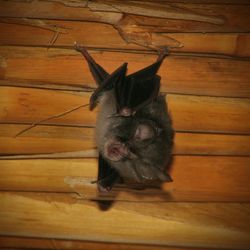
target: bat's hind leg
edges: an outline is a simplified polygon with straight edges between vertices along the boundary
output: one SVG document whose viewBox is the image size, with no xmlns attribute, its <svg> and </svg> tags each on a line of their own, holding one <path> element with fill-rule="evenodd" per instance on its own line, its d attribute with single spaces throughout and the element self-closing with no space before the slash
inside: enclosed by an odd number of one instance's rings
<svg viewBox="0 0 250 250">
<path fill-rule="evenodd" d="M 117 171 L 111 167 L 107 161 L 100 155 L 99 156 L 98 175 L 98 180 L 97 182 L 98 186 L 98 190 L 101 192 L 108 192 L 112 189 L 113 185 L 119 181 L 120 179 L 120 177 Z"/>
</svg>

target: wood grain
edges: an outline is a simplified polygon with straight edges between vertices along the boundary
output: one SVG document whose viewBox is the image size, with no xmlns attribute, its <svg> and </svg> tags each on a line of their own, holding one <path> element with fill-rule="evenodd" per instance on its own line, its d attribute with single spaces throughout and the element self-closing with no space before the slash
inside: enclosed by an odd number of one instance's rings
<svg viewBox="0 0 250 250">
<path fill-rule="evenodd" d="M 226 6 L 222 4 L 192 4 L 184 3 L 180 4 L 181 1 L 173 5 L 183 9 L 191 10 L 194 12 L 207 15 L 209 12 L 210 15 L 223 17 L 226 21 L 223 25 L 214 25 L 204 22 L 199 22 L 199 24 L 194 21 L 153 18 L 133 15 L 133 18 L 136 18 L 137 23 L 145 25 L 154 26 L 158 25 L 170 31 L 178 31 L 183 32 L 193 30 L 193 31 L 208 32 L 222 32 L 249 31 L 249 27 L 247 24 L 248 18 L 249 6 L 237 4 L 238 5 L 227 4 Z M 92 11 L 87 8 L 75 8 L 74 6 L 70 7 L 70 3 L 65 2 L 61 3 L 53 1 L 17 2 L 5 1 L 1 2 L 0 17 L 21 17 L 30 18 L 53 19 L 73 20 L 90 21 L 103 22 L 115 24 L 121 19 L 121 14 L 110 12 L 102 12 Z M 38 10 L 40 11 L 34 11 L 34 9 Z"/>
<path fill-rule="evenodd" d="M 14 47 L 2 46 L 0 49 L 1 60 L 0 67 L 0 85 L 26 85 L 43 88 L 68 89 L 77 90 L 87 88 L 95 88 L 96 86 L 88 68 L 88 65 L 80 54 L 71 49 L 49 49 L 25 47 Z M 175 93 L 204 95 L 234 97 L 250 97 L 250 74 L 249 69 L 250 65 L 250 61 L 218 58 L 206 58 L 191 56 L 178 56 L 172 55 L 166 58 L 159 71 L 161 78 L 161 88 L 162 92 Z M 136 54 L 116 52 L 99 52 L 90 50 L 90 52 L 97 62 L 105 67 L 108 72 L 112 72 L 124 62 L 129 62 L 128 73 L 129 74 L 153 63 L 156 59 L 156 55 L 144 54 Z"/>
<path fill-rule="evenodd" d="M 33 238 L 23 237 L 12 237 L 0 236 L 0 245 L 1 249 L 5 250 L 5 248 L 9 250 L 14 249 L 25 249 L 30 248 L 52 250 L 56 249 L 69 250 L 75 249 L 76 250 L 118 250 L 116 249 L 123 250 L 208 250 L 208 248 L 201 248 L 183 247 L 185 246 L 177 247 L 171 247 L 155 245 L 136 244 L 120 243 L 101 242 L 72 240 L 52 239 Z"/>
<path fill-rule="evenodd" d="M 39 154 L 57 153 L 77 151 L 82 151 L 82 156 L 85 155 L 91 157 L 95 151 L 94 128 L 80 127 L 53 126 L 39 125 L 27 131 L 23 134 L 17 137 L 15 137 L 18 133 L 28 127 L 28 125 L 16 124 L 0 124 L 0 138 L 3 143 L 0 143 L 0 155 L 18 155 L 23 154 L 27 157 L 36 157 L 32 154 Z M 250 156 L 250 136 L 242 135 L 205 134 L 187 133 L 175 133 L 175 143 L 173 153 L 176 155 L 220 155 Z M 63 154 L 62 157 L 66 157 Z"/>
<path fill-rule="evenodd" d="M 145 50 L 144 46 L 151 48 L 166 46 L 176 47 L 172 51 L 199 53 L 208 53 L 230 55 L 245 57 L 250 57 L 250 45 L 249 47 L 250 35 L 247 33 L 208 33 L 204 34 L 198 33 L 172 33 L 164 32 L 156 33 L 146 30 L 138 28 L 128 27 L 124 28 L 120 31 L 122 35 L 111 25 L 100 23 L 69 21 L 47 20 L 38 21 L 37 19 L 29 20 L 29 24 L 21 19 L 1 19 L 0 28 L 1 31 L 0 44 L 5 45 L 15 45 L 44 46 L 48 47 L 55 46 L 64 46 L 71 47 L 75 41 L 85 46 L 89 47 L 110 49 L 139 50 Z M 58 31 L 58 38 L 55 37 Z M 33 36 L 28 35 L 33 33 Z"/>
<path fill-rule="evenodd" d="M 204 204 L 200 203 L 156 203 L 152 204 L 148 203 L 141 204 L 131 203 L 116 203 L 112 209 L 105 213 L 99 210 L 94 202 L 76 200 L 68 195 L 30 194 L 4 193 L 2 191 L 0 195 L 1 202 L 0 213 L 2 219 L 0 233 L 4 235 L 57 238 L 87 240 L 91 241 L 136 243 L 145 244 L 155 244 L 169 246 L 180 246 L 184 245 L 189 246 L 223 248 L 248 249 L 250 243 L 249 238 L 249 229 L 248 225 L 249 217 L 249 205 L 229 203 L 225 204 L 219 203 Z"/>
<path fill-rule="evenodd" d="M 250 164 L 250 157 L 233 157 L 211 156 L 207 157 L 201 156 L 175 156 L 170 169 L 170 174 L 174 181 L 163 185 L 163 191 L 157 189 L 151 188 L 143 190 L 139 190 L 117 187 L 112 192 L 99 196 L 97 192 L 96 184 L 91 183 L 97 178 L 97 159 L 51 159 L 7 160 L 0 160 L 0 167 L 1 171 L 0 182 L 0 190 L 48 192 L 67 192 L 78 193 L 80 199 L 112 199 L 124 201 L 177 201 L 181 202 L 186 201 L 213 201 L 250 202 L 250 197 L 249 184 L 250 172 L 249 168 Z"/>
<path fill-rule="evenodd" d="M 0 216 L 0 249 L 80 249 L 175 250 L 250 249 L 250 181 L 250 51 L 249 0 L 224 0 L 218 1 L 200 0 L 122 1 L 118 0 L 92 1 L 39 0 L 35 1 L 0 1 Z M 85 61 L 73 48 L 74 41 L 86 46 L 91 54 L 108 72 L 112 72 L 124 62 L 129 62 L 128 75 L 156 61 L 156 50 L 164 46 L 171 46 L 171 52 L 159 71 L 161 78 L 161 91 L 168 94 L 166 98 L 175 131 L 174 156 L 168 170 L 174 181 L 162 184 L 161 188 L 134 189 L 123 184 L 116 185 L 111 192 L 103 194 L 98 193 L 95 181 L 97 177 L 97 165 L 94 129 L 97 111 L 90 112 L 87 106 L 71 113 L 48 120 L 17 137 L 16 134 L 33 123 L 61 114 L 83 104 L 88 104 L 90 95 L 96 86 Z M 96 201 L 115 201 L 109 211 L 101 211 Z"/>
<path fill-rule="evenodd" d="M 176 131 L 205 132 L 222 133 L 245 134 L 249 134 L 250 130 L 249 114 L 250 100 L 237 98 L 223 98 L 181 95 L 169 94 L 167 100 L 170 114 L 173 120 L 173 125 Z M 0 87 L 0 94 L 2 97 L 0 101 L 0 123 L 30 123 L 37 122 L 41 120 L 64 112 L 83 104 L 88 104 L 90 94 L 85 92 L 75 94 L 71 92 L 67 92 L 51 90 L 45 90 L 28 88 Z M 61 125 L 86 126 L 94 126 L 95 122 L 96 112 L 91 112 L 85 107 L 64 116 L 49 121 L 48 124 Z"/>
</svg>

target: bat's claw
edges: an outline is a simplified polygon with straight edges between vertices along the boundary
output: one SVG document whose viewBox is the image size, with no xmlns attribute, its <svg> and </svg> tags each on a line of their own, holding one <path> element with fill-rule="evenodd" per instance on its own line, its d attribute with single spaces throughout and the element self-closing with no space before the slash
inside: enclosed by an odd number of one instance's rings
<svg viewBox="0 0 250 250">
<path fill-rule="evenodd" d="M 168 54 L 169 56 L 169 47 L 165 46 L 166 47 L 163 47 L 158 50 L 159 54 L 157 61 L 162 61 Z"/>
<path fill-rule="evenodd" d="M 169 54 L 169 47 L 165 46 L 167 47 L 163 47 L 160 51 L 162 54 L 167 55 Z"/>
<path fill-rule="evenodd" d="M 74 43 L 74 47 L 76 51 L 78 51 L 82 53 L 87 53 L 87 51 L 85 47 L 80 45 L 75 41 Z"/>
<path fill-rule="evenodd" d="M 99 183 L 98 184 L 98 191 L 101 193 L 107 193 L 111 191 L 111 187 L 109 186 L 104 186 Z"/>
<path fill-rule="evenodd" d="M 79 46 L 75 40 L 74 44 L 74 48 L 77 50 L 79 47 Z"/>
</svg>

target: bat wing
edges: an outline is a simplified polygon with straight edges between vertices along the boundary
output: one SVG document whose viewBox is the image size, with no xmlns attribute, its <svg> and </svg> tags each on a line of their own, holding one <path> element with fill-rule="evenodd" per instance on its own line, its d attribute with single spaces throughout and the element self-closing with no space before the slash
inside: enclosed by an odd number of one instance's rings
<svg viewBox="0 0 250 250">
<path fill-rule="evenodd" d="M 80 45 L 75 44 L 75 49 L 81 53 L 85 58 L 88 63 L 89 67 L 90 70 L 98 86 L 97 88 L 91 96 L 90 101 L 90 110 L 93 110 L 96 106 L 98 102 L 99 97 L 101 96 L 104 91 L 111 90 L 117 82 L 123 82 L 124 80 L 127 68 L 127 64 L 125 63 L 111 74 L 108 73 L 97 63 L 95 61 L 83 46 L 78 46 Z"/>
<path fill-rule="evenodd" d="M 160 77 L 156 74 L 166 54 L 165 50 L 162 54 L 160 54 L 156 62 L 149 66 L 128 76 L 122 81 L 117 81 L 115 86 L 115 90 L 117 105 L 118 113 L 120 113 L 124 108 L 128 108 L 131 113 L 150 103 L 158 96 L 160 87 Z"/>
<path fill-rule="evenodd" d="M 101 86 L 104 81 L 109 77 L 109 74 L 97 63 L 95 61 L 83 46 L 78 46 L 80 45 L 75 44 L 75 49 L 81 53 L 85 58 L 88 63 L 89 67 L 90 70 L 98 86 Z"/>
<path fill-rule="evenodd" d="M 112 187 L 120 178 L 120 177 L 117 171 L 109 165 L 109 163 L 103 158 L 101 154 L 99 154 L 98 165 L 98 187 L 101 192 L 104 191 L 110 191 Z"/>
<path fill-rule="evenodd" d="M 122 82 L 124 82 L 127 69 L 127 63 L 125 63 L 121 66 L 105 79 L 99 87 L 95 90 L 90 99 L 90 110 L 93 110 L 97 104 L 99 98 L 102 94 L 104 92 L 112 89 L 118 84 Z"/>
</svg>

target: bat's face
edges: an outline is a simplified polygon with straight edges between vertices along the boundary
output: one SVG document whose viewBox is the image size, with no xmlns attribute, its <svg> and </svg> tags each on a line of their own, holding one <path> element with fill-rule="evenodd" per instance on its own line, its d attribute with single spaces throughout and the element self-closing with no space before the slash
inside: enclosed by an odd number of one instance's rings
<svg viewBox="0 0 250 250">
<path fill-rule="evenodd" d="M 152 146 L 152 144 L 156 142 L 161 130 L 154 122 L 149 120 L 139 121 L 135 119 L 128 117 L 118 117 L 116 118 L 109 118 L 113 120 L 111 123 L 111 127 L 112 133 L 107 133 L 107 140 L 104 146 L 104 156 L 111 161 L 119 161 L 128 159 L 132 159 L 140 157 L 145 149 Z"/>
<path fill-rule="evenodd" d="M 109 126 L 104 135 L 105 141 L 102 145 L 101 151 L 105 159 L 107 159 L 113 167 L 117 169 L 121 176 L 136 182 L 143 183 L 156 180 L 166 180 L 166 177 L 163 171 L 167 160 L 165 156 L 169 156 L 169 151 L 171 147 L 168 143 L 168 136 L 164 128 L 156 121 L 151 118 L 147 118 L 139 113 L 132 116 L 112 116 L 108 118 Z"/>
</svg>

